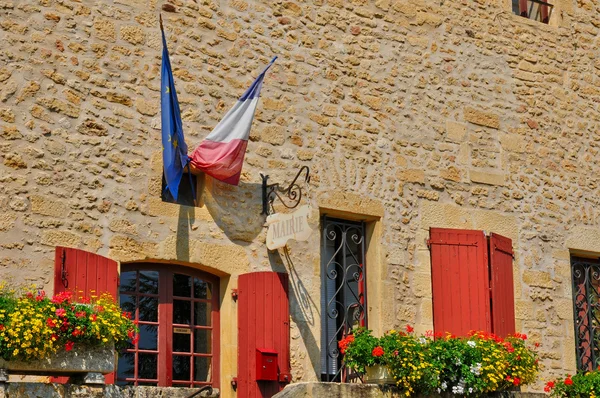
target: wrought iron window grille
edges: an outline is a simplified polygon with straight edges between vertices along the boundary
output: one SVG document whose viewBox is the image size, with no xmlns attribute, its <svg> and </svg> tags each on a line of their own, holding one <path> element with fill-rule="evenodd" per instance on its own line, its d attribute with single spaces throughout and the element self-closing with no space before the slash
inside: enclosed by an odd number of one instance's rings
<svg viewBox="0 0 600 398">
<path fill-rule="evenodd" d="M 600 261 L 596 259 L 581 258 L 572 256 L 571 260 L 572 272 L 574 315 L 577 370 L 590 371 L 598 368 L 600 364 Z"/>
<path fill-rule="evenodd" d="M 323 381 L 345 382 L 352 378 L 343 366 L 342 357 L 338 347 L 338 342 L 352 329 L 359 326 L 367 326 L 367 306 L 365 248 L 365 223 L 340 220 L 323 216 L 322 221 L 322 243 L 321 254 L 322 273 L 321 304 L 322 309 L 321 362 L 321 372 Z"/>
</svg>

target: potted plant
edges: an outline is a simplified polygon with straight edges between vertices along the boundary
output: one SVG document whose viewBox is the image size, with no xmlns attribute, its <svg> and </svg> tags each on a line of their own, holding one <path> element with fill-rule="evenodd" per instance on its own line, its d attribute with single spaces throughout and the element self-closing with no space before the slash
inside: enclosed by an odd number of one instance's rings
<svg viewBox="0 0 600 398">
<path fill-rule="evenodd" d="M 114 347 L 119 348 L 127 344 L 127 340 L 138 340 L 138 328 L 127 313 L 123 313 L 112 297 L 108 294 L 75 300 L 72 292 L 62 292 L 51 298 L 47 297 L 44 291 L 30 292 L 19 296 L 14 292 L 0 286 L 0 369 L 23 374 L 54 375 L 92 372 L 102 374 L 114 372 Z"/>
<path fill-rule="evenodd" d="M 385 384 L 397 384 L 396 378 L 393 374 L 394 371 L 398 377 L 400 368 L 391 364 L 399 362 L 401 357 L 411 357 L 412 362 L 415 360 L 412 339 L 406 334 L 401 332 L 399 333 L 393 330 L 386 333 L 382 337 L 378 338 L 373 336 L 371 331 L 365 328 L 361 328 L 348 335 L 339 342 L 340 351 L 344 356 L 344 365 L 360 373 L 366 375 L 365 381 L 368 383 Z"/>
<path fill-rule="evenodd" d="M 373 337 L 370 330 L 360 329 L 348 335 L 339 342 L 340 351 L 344 356 L 344 365 L 366 375 L 367 382 L 375 380 L 372 370 L 377 367 L 382 382 L 393 382 L 405 395 L 450 393 L 456 395 L 479 396 L 486 393 L 511 389 L 534 381 L 538 370 L 537 351 L 526 346 L 527 335 L 519 334 L 502 338 L 490 333 L 474 332 L 466 337 L 428 333 L 424 336 L 414 336 L 412 327 L 406 326 L 406 332 L 391 330 L 379 338 Z"/>
<path fill-rule="evenodd" d="M 600 369 L 588 372 L 582 372 L 578 373 L 573 376 L 569 375 L 553 380 L 547 382 L 544 391 L 553 397 L 584 397 L 595 398 L 600 395 Z"/>
</svg>

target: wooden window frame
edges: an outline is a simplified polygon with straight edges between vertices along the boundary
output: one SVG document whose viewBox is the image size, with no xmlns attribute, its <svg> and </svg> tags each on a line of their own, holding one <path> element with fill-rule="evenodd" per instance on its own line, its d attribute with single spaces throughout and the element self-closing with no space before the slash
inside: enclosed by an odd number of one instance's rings
<svg viewBox="0 0 600 398">
<path fill-rule="evenodd" d="M 124 351 L 134 353 L 157 353 L 157 380 L 141 379 L 137 377 L 138 355 L 135 356 L 135 371 L 133 378 L 118 378 L 117 370 L 117 384 L 132 383 L 136 386 L 142 383 L 154 383 L 158 386 L 200 387 L 206 385 L 210 385 L 215 388 L 219 388 L 220 374 L 220 351 L 219 278 L 215 276 L 196 269 L 172 264 L 152 263 L 131 263 L 121 265 L 121 272 L 140 271 L 155 271 L 159 273 L 158 296 L 158 316 L 156 324 L 161 326 L 158 332 L 157 350 L 139 350 L 137 345 Z M 173 298 L 180 300 L 184 299 L 192 301 L 211 302 L 211 327 L 193 326 L 192 329 L 212 329 L 211 344 L 211 354 L 198 354 L 193 352 L 193 345 L 191 346 L 189 355 L 178 353 L 176 355 L 211 358 L 211 381 L 205 382 L 193 381 L 192 369 L 190 366 L 190 382 L 173 380 L 173 331 L 174 327 L 173 318 Z M 212 284 L 211 299 L 182 298 L 173 294 L 173 274 L 182 274 L 201 279 Z M 122 292 L 119 288 L 119 297 Z"/>
</svg>

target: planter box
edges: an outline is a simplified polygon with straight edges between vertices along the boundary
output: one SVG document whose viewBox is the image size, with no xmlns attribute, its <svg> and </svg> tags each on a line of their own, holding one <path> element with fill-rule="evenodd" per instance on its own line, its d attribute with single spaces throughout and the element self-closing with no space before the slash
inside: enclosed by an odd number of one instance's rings
<svg viewBox="0 0 600 398">
<path fill-rule="evenodd" d="M 366 367 L 365 383 L 369 384 L 390 385 L 396 385 L 394 378 L 390 375 L 389 370 L 386 366 L 380 365 L 375 365 Z"/>
<path fill-rule="evenodd" d="M 85 383 L 96 384 L 104 384 L 104 379 L 103 374 L 107 374 L 113 372 L 115 367 L 115 352 L 113 346 L 102 346 L 90 347 L 82 346 L 70 351 L 61 350 L 52 356 L 46 359 L 31 361 L 6 361 L 0 358 L 0 381 L 8 373 L 27 375 L 56 376 L 68 376 L 79 375 L 83 376 Z"/>
</svg>

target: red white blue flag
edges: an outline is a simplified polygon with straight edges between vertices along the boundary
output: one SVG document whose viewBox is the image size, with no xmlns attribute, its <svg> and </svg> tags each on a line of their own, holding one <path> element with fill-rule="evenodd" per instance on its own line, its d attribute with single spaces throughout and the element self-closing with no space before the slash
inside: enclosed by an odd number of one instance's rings
<svg viewBox="0 0 600 398">
<path fill-rule="evenodd" d="M 232 185 L 238 185 L 251 127 L 254 115 L 258 102 L 263 80 L 267 71 L 277 58 L 275 56 L 243 95 L 199 146 L 193 152 L 190 157 L 192 166 L 219 180 Z"/>
</svg>

